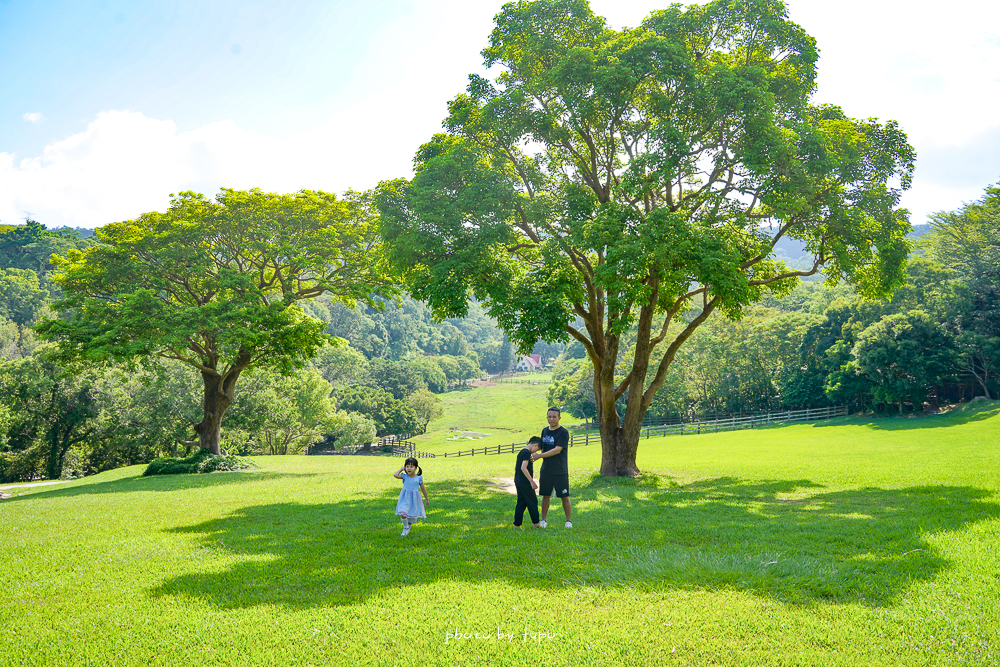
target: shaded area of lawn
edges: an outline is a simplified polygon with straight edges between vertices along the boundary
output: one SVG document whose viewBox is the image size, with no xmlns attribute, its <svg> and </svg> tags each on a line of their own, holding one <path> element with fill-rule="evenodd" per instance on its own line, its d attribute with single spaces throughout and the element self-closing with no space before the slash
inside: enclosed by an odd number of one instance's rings
<svg viewBox="0 0 1000 667">
<path fill-rule="evenodd" d="M 796 604 L 855 602 L 870 606 L 890 606 L 914 583 L 932 578 L 949 564 L 924 537 L 937 532 L 961 530 L 976 522 L 1000 516 L 1000 505 L 989 501 L 990 492 L 967 486 L 924 486 L 890 490 L 875 488 L 827 492 L 810 480 L 754 482 L 725 477 L 677 486 L 670 478 L 647 475 L 635 480 L 594 478 L 574 495 L 574 529 L 516 530 L 508 525 L 515 500 L 476 480 L 433 487 L 428 521 L 417 524 L 409 538 L 399 537 L 400 525 L 392 515 L 396 492 L 384 492 L 327 504 L 280 503 L 249 506 L 222 518 L 176 529 L 179 533 L 200 534 L 207 548 L 237 555 L 242 560 L 226 570 L 180 575 L 152 591 L 153 595 L 200 599 L 226 609 L 275 604 L 296 608 L 349 605 L 403 585 L 420 585 L 448 579 L 471 583 L 499 580 L 539 593 L 563 586 L 623 586 L 654 590 L 691 587 L 729 587 Z M 550 515 L 554 526 L 562 526 L 562 511 L 555 504 Z"/>
<path fill-rule="evenodd" d="M 62 498 L 85 495 L 126 493 L 133 492 L 167 492 L 242 484 L 248 481 L 267 481 L 288 478 L 307 478 L 329 473 L 290 473 L 267 471 L 243 471 L 241 472 L 223 472 L 207 474 L 186 474 L 143 477 L 140 472 L 133 476 L 97 482 L 85 477 L 81 484 L 69 486 L 56 486 L 41 490 L 32 489 L 27 493 L 3 500 L 4 505 L 21 501 Z"/>
</svg>

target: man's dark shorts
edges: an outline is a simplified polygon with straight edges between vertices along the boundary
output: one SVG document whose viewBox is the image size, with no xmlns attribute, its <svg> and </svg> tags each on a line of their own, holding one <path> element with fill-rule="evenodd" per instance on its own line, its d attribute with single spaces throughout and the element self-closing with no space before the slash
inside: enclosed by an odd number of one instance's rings
<svg viewBox="0 0 1000 667">
<path fill-rule="evenodd" d="M 569 497 L 569 477 L 567 473 L 559 474 L 550 474 L 543 470 L 539 476 L 539 491 L 538 495 L 543 497 L 552 495 L 553 489 L 557 498 L 562 498 Z"/>
</svg>

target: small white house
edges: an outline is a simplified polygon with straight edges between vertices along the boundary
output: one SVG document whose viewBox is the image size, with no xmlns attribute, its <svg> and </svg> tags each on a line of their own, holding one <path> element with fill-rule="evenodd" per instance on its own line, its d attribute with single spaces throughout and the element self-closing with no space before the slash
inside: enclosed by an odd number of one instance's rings
<svg viewBox="0 0 1000 667">
<path fill-rule="evenodd" d="M 515 366 L 515 370 L 520 371 L 534 371 L 540 369 L 542 366 L 541 357 L 537 354 L 523 356 Z"/>
</svg>

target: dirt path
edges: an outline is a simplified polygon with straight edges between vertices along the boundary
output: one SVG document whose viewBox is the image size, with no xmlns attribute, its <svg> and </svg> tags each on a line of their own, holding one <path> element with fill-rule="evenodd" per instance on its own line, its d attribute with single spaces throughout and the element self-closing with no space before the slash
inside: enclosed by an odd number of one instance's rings
<svg viewBox="0 0 1000 667">
<path fill-rule="evenodd" d="M 51 481 L 22 484 L 0 486 L 0 500 L 8 499 L 15 495 L 12 493 L 5 493 L 4 490 L 8 491 L 27 488 L 53 485 L 65 483 L 65 482 L 70 480 L 61 480 L 59 481 Z"/>
<path fill-rule="evenodd" d="M 495 478 L 493 482 L 489 485 L 495 490 L 508 493 L 516 496 L 517 494 L 513 476 L 508 478 Z"/>
<path fill-rule="evenodd" d="M 481 439 L 489 436 L 492 434 L 466 430 L 452 429 L 451 432 L 457 435 L 447 438 L 447 440 L 466 439 Z"/>
<path fill-rule="evenodd" d="M 2 486 L 0 486 L 0 490 L 28 488 L 35 487 L 52 485 L 65 483 L 70 480 L 60 480 L 58 481 L 50 481 L 21 484 Z"/>
</svg>

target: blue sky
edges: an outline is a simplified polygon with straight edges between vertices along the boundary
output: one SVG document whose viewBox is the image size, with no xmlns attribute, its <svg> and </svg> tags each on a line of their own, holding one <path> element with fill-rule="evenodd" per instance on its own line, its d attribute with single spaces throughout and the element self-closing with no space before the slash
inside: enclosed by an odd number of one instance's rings
<svg viewBox="0 0 1000 667">
<path fill-rule="evenodd" d="M 169 193 L 188 188 L 214 194 L 220 186 L 274 190 L 367 188 L 384 179 L 408 174 L 414 149 L 440 128 L 447 100 L 463 89 L 468 73 L 481 71 L 480 56 L 501 0 L 414 0 L 238 2 L 151 0 L 147 2 L 0 0 L 0 222 L 16 222 L 28 214 L 50 226 L 73 225 L 92 227 L 166 207 Z M 958 0 L 947 5 L 891 0 L 790 0 L 789 15 L 817 39 L 821 53 L 817 101 L 839 103 L 851 116 L 898 120 L 918 150 L 917 178 L 905 201 L 918 224 L 929 211 L 951 209 L 980 196 L 986 185 L 1000 181 L 1000 13 L 994 2 Z M 649 11 L 668 4 L 649 0 L 592 0 L 592 7 L 615 27 L 637 24 Z"/>
</svg>

